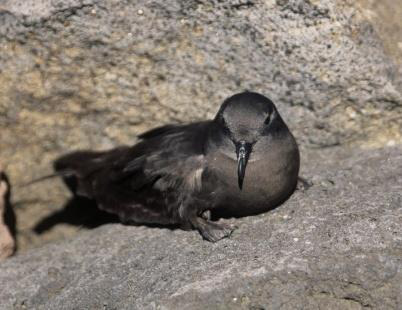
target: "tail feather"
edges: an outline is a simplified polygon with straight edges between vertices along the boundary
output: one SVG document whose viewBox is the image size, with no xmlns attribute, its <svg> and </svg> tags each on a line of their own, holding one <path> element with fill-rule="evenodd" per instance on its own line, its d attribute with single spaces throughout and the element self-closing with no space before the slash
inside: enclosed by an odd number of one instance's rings
<svg viewBox="0 0 402 310">
<path fill-rule="evenodd" d="M 88 175 L 95 170 L 99 169 L 102 165 L 104 160 L 103 159 L 107 152 L 76 151 L 62 156 L 55 160 L 53 165 L 54 169 L 57 173 L 62 173 L 66 171 L 70 171 L 73 174 L 78 177 L 84 177 Z"/>
<path fill-rule="evenodd" d="M 55 160 L 53 166 L 57 174 L 63 175 L 63 179 L 68 188 L 72 191 L 73 194 L 89 198 L 93 198 L 92 180 L 94 179 L 90 176 L 98 171 L 105 165 L 104 158 L 107 152 L 78 151 L 64 155 Z"/>
<path fill-rule="evenodd" d="M 61 158 L 56 159 L 53 166 L 57 174 L 61 174 L 65 183 L 74 194 L 92 199 L 94 195 L 93 190 L 93 185 L 94 181 L 100 172 L 119 161 L 128 149 L 127 147 L 121 147 L 108 151 L 102 151 L 98 152 L 92 151 L 79 151 L 70 153 L 60 157 Z"/>
</svg>

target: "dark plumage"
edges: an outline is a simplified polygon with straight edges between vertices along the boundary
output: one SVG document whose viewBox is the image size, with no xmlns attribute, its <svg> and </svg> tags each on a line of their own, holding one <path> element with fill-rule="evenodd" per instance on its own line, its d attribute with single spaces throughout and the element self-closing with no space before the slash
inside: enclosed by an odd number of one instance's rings
<svg viewBox="0 0 402 310">
<path fill-rule="evenodd" d="M 228 215 L 239 216 L 255 214 L 271 209 L 287 199 L 296 187 L 299 168 L 299 152 L 296 142 L 271 101 L 258 93 L 245 92 L 233 96 L 225 100 L 214 120 L 194 123 L 186 125 L 169 125 L 151 130 L 139 136 L 140 142 L 131 147 L 125 146 L 102 152 L 83 151 L 71 153 L 57 159 L 54 164 L 55 170 L 65 178 L 65 182 L 76 195 L 84 196 L 95 200 L 100 209 L 119 215 L 120 221 L 149 224 L 178 224 L 185 228 L 198 229 L 202 236 L 209 241 L 216 241 L 231 234 L 232 228 L 227 225 L 213 222 L 207 218 L 208 211 L 219 210 Z"/>
</svg>

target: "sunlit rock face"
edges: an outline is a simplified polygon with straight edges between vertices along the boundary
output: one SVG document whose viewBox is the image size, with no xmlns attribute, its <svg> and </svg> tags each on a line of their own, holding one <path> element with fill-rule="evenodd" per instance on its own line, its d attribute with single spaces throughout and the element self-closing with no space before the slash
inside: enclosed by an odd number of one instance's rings
<svg viewBox="0 0 402 310">
<path fill-rule="evenodd" d="M 401 303 L 401 260 L 402 150 L 398 144 L 402 143 L 402 69 L 401 8 L 397 1 L 351 0 L 202 1 L 4 0 L 0 2 L 0 159 L 11 180 L 12 204 L 17 215 L 17 238 L 20 254 L 0 264 L 0 308 L 185 309 L 225 308 L 232 309 L 308 308 L 339 309 L 381 308 L 396 309 Z M 212 118 L 224 98 L 246 89 L 260 92 L 273 100 L 301 146 L 301 174 L 314 184 L 308 191 L 298 191 L 282 206 L 264 215 L 228 220 L 239 227 L 231 237 L 214 244 L 203 241 L 197 232 L 109 224 L 88 232 L 83 231 L 107 220 L 95 222 L 81 211 L 96 207 L 85 203 L 74 209 L 68 201 L 69 194 L 56 178 L 27 187 L 22 184 L 51 172 L 51 161 L 60 154 L 80 148 L 105 149 L 124 143 L 134 143 L 138 133 L 158 125 Z M 55 240 L 59 242 L 36 249 L 28 249 Z"/>
<path fill-rule="evenodd" d="M 78 148 L 104 149 L 123 143 L 134 143 L 137 134 L 152 127 L 170 122 L 184 122 L 212 117 L 226 96 L 246 89 L 261 92 L 274 101 L 303 149 L 346 144 L 371 147 L 401 143 L 402 111 L 401 86 L 397 80 L 398 65 L 395 54 L 389 53 L 377 21 L 368 12 L 379 11 L 353 1 L 307 1 L 299 0 L 253 1 L 123 1 L 78 0 L 60 1 L 9 0 L 0 2 L 0 157 L 7 169 L 13 184 L 18 185 L 50 172 L 51 162 L 57 155 Z M 32 228 L 43 217 L 63 206 L 68 194 L 58 181 L 51 181 L 24 188 L 14 188 L 14 198 L 18 203 L 20 249 L 76 232 L 76 228 L 58 226 L 40 236 L 31 233 Z M 388 18 L 382 18 L 385 26 Z"/>
</svg>

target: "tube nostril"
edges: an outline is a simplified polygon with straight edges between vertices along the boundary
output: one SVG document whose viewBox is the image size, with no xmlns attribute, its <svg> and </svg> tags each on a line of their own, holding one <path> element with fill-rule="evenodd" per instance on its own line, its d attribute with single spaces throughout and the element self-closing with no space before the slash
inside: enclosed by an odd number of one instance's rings
<svg viewBox="0 0 402 310">
<path fill-rule="evenodd" d="M 239 143 L 241 144 L 240 145 L 238 153 L 238 159 L 245 159 L 246 155 L 246 151 L 245 142 L 243 141 Z"/>
<path fill-rule="evenodd" d="M 237 143 L 236 144 L 236 150 L 238 162 L 238 183 L 240 190 L 242 190 L 243 182 L 245 175 L 246 168 L 249 156 L 250 156 L 252 145 L 251 143 L 246 143 L 244 140 Z"/>
</svg>

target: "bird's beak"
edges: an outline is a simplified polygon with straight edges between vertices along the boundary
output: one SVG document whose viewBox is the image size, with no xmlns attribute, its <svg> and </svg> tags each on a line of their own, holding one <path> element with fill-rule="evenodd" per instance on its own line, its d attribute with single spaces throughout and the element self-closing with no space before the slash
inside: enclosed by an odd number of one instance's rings
<svg viewBox="0 0 402 310">
<path fill-rule="evenodd" d="M 238 183 L 240 190 L 242 190 L 243 182 L 245 174 L 247 164 L 251 151 L 251 144 L 244 141 L 240 141 L 240 142 L 236 144 L 236 150 L 238 162 Z"/>
</svg>

